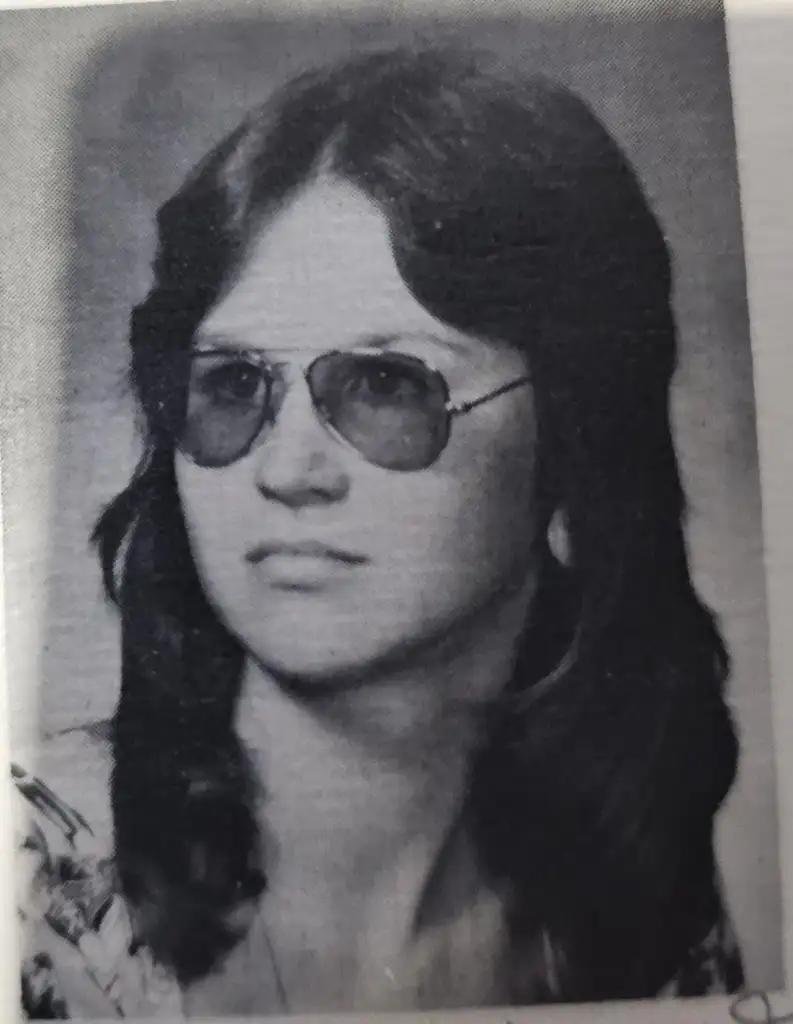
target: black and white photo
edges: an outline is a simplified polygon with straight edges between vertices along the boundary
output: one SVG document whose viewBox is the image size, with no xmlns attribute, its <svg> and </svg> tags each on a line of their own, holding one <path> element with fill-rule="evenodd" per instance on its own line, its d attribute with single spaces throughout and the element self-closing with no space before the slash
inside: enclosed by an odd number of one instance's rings
<svg viewBox="0 0 793 1024">
<path fill-rule="evenodd" d="M 3 346 L 5 590 L 28 586 L 40 617 L 7 621 L 22 1010 L 29 1019 L 188 1018 L 477 1009 L 703 997 L 782 987 L 782 919 L 756 412 L 724 10 L 716 1 L 560 11 L 477 8 L 408 14 L 395 7 L 288 15 L 261 2 L 0 13 L 11 62 L 3 93 L 31 110 L 6 179 L 10 224 L 34 215 L 39 249 L 1 255 L 13 287 Z M 38 479 L 35 531 L 25 512 Z"/>
</svg>

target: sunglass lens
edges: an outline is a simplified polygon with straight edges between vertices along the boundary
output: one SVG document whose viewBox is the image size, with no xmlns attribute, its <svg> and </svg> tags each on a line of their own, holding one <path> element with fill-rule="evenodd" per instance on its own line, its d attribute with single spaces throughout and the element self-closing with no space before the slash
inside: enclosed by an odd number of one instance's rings
<svg viewBox="0 0 793 1024">
<path fill-rule="evenodd" d="M 309 383 L 317 409 L 331 427 L 373 464 L 392 470 L 411 471 L 426 468 L 439 456 L 448 438 L 447 391 L 442 377 L 415 357 L 395 353 L 385 354 L 331 353 L 316 360 L 310 370 Z"/>
<path fill-rule="evenodd" d="M 201 466 L 216 467 L 227 465 L 239 458 L 246 452 L 261 429 L 268 412 L 270 393 L 269 381 L 261 367 L 242 356 L 230 353 L 199 353 L 192 357 L 185 418 L 179 446 L 191 459 Z"/>
</svg>

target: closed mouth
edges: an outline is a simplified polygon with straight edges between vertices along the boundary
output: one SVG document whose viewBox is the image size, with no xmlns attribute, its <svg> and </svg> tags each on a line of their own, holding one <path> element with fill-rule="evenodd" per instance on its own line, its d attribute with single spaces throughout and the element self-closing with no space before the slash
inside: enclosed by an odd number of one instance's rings
<svg viewBox="0 0 793 1024">
<path fill-rule="evenodd" d="M 340 563 L 351 566 L 362 565 L 369 560 L 362 554 L 331 546 L 318 541 L 308 540 L 296 542 L 267 542 L 257 545 L 246 552 L 245 559 L 252 564 L 258 564 L 272 556 L 291 557 L 297 559 L 317 559 Z"/>
</svg>

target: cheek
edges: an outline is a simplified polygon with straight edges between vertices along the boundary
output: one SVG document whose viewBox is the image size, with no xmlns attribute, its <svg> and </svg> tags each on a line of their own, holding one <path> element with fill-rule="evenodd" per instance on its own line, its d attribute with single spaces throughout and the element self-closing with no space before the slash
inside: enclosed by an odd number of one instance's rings
<svg viewBox="0 0 793 1024">
<path fill-rule="evenodd" d="M 177 456 L 175 468 L 181 507 L 191 547 L 203 585 L 208 592 L 226 592 L 234 583 L 234 577 L 239 575 L 241 537 L 242 481 L 236 479 L 235 466 L 222 470 L 209 470 L 200 468 Z"/>
<path fill-rule="evenodd" d="M 447 530 L 444 546 L 461 567 L 478 575 L 486 585 L 499 585 L 514 575 L 525 575 L 534 545 L 535 527 L 534 518 L 535 510 L 533 476 L 534 463 L 533 452 L 530 445 L 494 446 L 472 454 L 460 476 L 457 491 L 457 506 L 452 529 Z"/>
<path fill-rule="evenodd" d="M 535 494 L 536 434 L 533 404 L 520 396 L 505 406 L 485 407 L 477 423 L 462 421 L 457 445 L 450 445 L 449 452 L 459 479 L 460 505 L 457 544 L 468 542 L 484 565 L 510 560 L 525 561 L 533 547 L 536 509 Z"/>
<path fill-rule="evenodd" d="M 400 577 L 412 572 L 427 608 L 434 602 L 450 608 L 476 602 L 511 582 L 522 582 L 530 570 L 535 547 L 534 452 L 533 431 L 524 424 L 516 424 L 516 429 L 501 433 L 482 430 L 479 438 L 470 430 L 428 476 L 394 482 L 377 503 L 382 528 L 391 531 L 393 564 L 401 566 Z"/>
</svg>

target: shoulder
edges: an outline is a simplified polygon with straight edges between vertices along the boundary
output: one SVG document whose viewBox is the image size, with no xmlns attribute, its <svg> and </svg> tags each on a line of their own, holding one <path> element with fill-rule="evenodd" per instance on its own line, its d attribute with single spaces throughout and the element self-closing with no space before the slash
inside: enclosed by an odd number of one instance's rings
<svg viewBox="0 0 793 1024">
<path fill-rule="evenodd" d="M 36 747 L 16 754 L 15 763 L 26 775 L 41 781 L 54 795 L 58 802 L 84 819 L 97 838 L 109 843 L 112 836 L 112 817 L 110 799 L 110 785 L 112 770 L 112 755 L 107 722 L 98 722 L 55 733 L 42 740 Z"/>
</svg>

